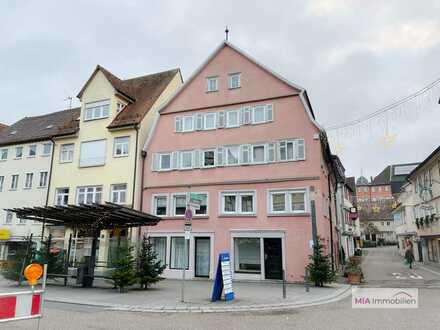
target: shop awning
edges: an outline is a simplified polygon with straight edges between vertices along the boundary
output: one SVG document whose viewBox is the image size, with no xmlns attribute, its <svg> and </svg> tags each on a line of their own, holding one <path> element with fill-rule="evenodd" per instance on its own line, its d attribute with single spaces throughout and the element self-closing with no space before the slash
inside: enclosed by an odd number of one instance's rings
<svg viewBox="0 0 440 330">
<path fill-rule="evenodd" d="M 42 222 L 47 224 L 87 230 L 99 230 L 119 228 L 126 228 L 146 226 L 154 226 L 160 221 L 159 217 L 145 213 L 120 205 L 108 202 L 104 204 L 86 204 L 62 206 L 54 206 L 6 209 L 4 210 L 14 212 L 18 218 Z"/>
</svg>

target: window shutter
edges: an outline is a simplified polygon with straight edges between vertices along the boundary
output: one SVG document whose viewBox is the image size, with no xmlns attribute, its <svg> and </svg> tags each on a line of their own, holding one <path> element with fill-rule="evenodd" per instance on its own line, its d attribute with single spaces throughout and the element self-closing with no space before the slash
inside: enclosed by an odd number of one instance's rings
<svg viewBox="0 0 440 330">
<path fill-rule="evenodd" d="M 249 164 L 250 162 L 250 145 L 241 145 L 240 150 L 241 151 L 240 153 L 241 157 L 240 162 L 242 164 Z"/>
<path fill-rule="evenodd" d="M 266 154 L 267 163 L 268 162 L 275 162 L 275 143 L 268 143 L 266 147 L 267 156 Z"/>
<path fill-rule="evenodd" d="M 297 159 L 300 160 L 304 160 L 305 158 L 305 141 L 303 139 L 299 139 L 297 140 L 296 141 L 296 145 Z"/>
<path fill-rule="evenodd" d="M 175 131 L 178 132 L 182 132 L 182 117 L 176 117 L 175 120 Z"/>
<path fill-rule="evenodd" d="M 240 116 L 239 120 L 240 126 L 243 125 L 244 125 L 244 108 L 241 108 L 239 114 L 239 118 Z"/>
<path fill-rule="evenodd" d="M 273 120 L 273 106 L 271 105 L 266 105 L 266 122 L 274 121 Z"/>
<path fill-rule="evenodd" d="M 251 107 L 245 107 L 244 110 L 244 123 L 245 125 L 250 124 L 251 124 L 252 120 L 252 114 Z"/>
<path fill-rule="evenodd" d="M 179 167 L 179 153 L 178 151 L 174 151 L 172 154 L 172 169 L 178 169 Z"/>
<path fill-rule="evenodd" d="M 217 147 L 217 166 L 224 166 L 225 160 L 224 153 L 224 149 L 223 147 L 219 147 L 218 149 Z"/>
<path fill-rule="evenodd" d="M 225 126 L 225 113 L 226 112 L 222 111 L 218 113 L 217 122 L 217 127 L 220 128 L 224 128 Z"/>
<path fill-rule="evenodd" d="M 197 114 L 196 117 L 196 130 L 203 130 L 203 114 Z"/>
<path fill-rule="evenodd" d="M 161 168 L 159 168 L 159 163 L 160 155 L 156 153 L 153 154 L 152 171 L 157 171 Z"/>
<path fill-rule="evenodd" d="M 193 168 L 200 168 L 200 150 L 194 150 L 193 153 Z"/>
</svg>

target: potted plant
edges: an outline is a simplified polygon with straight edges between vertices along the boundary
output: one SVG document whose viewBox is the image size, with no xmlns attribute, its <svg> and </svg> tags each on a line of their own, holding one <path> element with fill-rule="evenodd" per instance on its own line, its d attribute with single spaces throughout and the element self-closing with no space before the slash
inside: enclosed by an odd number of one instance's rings
<svg viewBox="0 0 440 330">
<path fill-rule="evenodd" d="M 355 262 L 349 262 L 346 267 L 345 270 L 346 275 L 347 273 L 347 280 L 349 284 L 360 284 L 361 282 L 362 274 L 362 270 L 359 264 Z"/>
</svg>

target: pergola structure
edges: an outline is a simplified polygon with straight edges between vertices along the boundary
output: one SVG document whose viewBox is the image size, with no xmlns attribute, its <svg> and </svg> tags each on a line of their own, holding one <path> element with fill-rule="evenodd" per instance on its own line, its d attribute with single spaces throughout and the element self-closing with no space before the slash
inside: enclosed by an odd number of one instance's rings
<svg viewBox="0 0 440 330">
<path fill-rule="evenodd" d="M 159 217 L 145 213 L 120 205 L 108 202 L 104 204 L 87 204 L 60 206 L 30 207 L 6 209 L 6 211 L 14 212 L 18 218 L 32 220 L 55 226 L 62 226 L 76 230 L 80 230 L 86 233 L 92 237 L 92 245 L 91 254 L 86 273 L 83 279 L 83 286 L 88 287 L 92 286 L 93 282 L 96 257 L 96 251 L 97 243 L 101 230 L 122 229 L 145 226 L 154 226 L 160 221 Z"/>
</svg>

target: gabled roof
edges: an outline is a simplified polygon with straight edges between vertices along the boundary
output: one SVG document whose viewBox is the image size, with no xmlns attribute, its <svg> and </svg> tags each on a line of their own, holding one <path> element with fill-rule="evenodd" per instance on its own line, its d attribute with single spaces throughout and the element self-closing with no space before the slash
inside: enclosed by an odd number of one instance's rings
<svg viewBox="0 0 440 330">
<path fill-rule="evenodd" d="M 181 79 L 180 69 L 174 69 L 168 71 L 157 73 L 135 78 L 120 81 L 124 87 L 135 101 L 127 105 L 115 118 L 108 128 L 113 128 L 136 124 L 142 121 L 142 120 L 172 80 L 178 73 Z"/>
<path fill-rule="evenodd" d="M 440 154 L 440 146 L 439 146 L 425 159 L 415 168 L 411 171 L 407 177 L 408 178 L 412 177 L 416 172 L 420 169 L 435 156 L 435 155 Z"/>
<path fill-rule="evenodd" d="M 80 99 L 84 92 L 99 70 L 118 93 L 128 100 L 128 105 L 118 114 L 108 128 L 113 128 L 137 124 L 141 122 L 152 106 L 175 76 L 176 74 L 180 74 L 180 69 L 174 69 L 162 72 L 142 76 L 124 80 L 119 78 L 106 69 L 98 65 L 77 96 Z"/>
<path fill-rule="evenodd" d="M 75 108 L 73 109 L 65 110 L 39 116 L 31 117 L 25 117 L 12 125 L 0 131 L 0 145 L 6 145 L 46 140 L 56 136 L 69 135 L 77 132 L 79 125 L 78 119 L 80 115 L 80 108 Z"/>
<path fill-rule="evenodd" d="M 251 56 L 240 49 L 234 45 L 227 41 L 223 41 L 214 51 L 195 71 L 188 79 L 164 104 L 159 111 L 159 112 L 169 105 L 173 99 L 177 97 L 198 75 L 210 62 L 224 47 L 229 47 L 249 60 L 262 69 L 286 84 L 293 88 L 297 90 L 303 104 L 312 121 L 317 127 L 319 130 L 324 131 L 324 130 L 316 121 L 306 90 L 302 87 L 292 82 L 275 72 L 271 70 L 264 65 L 259 62 Z"/>
<path fill-rule="evenodd" d="M 400 192 L 403 185 L 409 173 L 405 172 L 400 173 L 396 172 L 396 168 L 401 168 L 406 167 L 408 168 L 417 167 L 418 163 L 405 163 L 403 164 L 395 164 L 387 166 L 380 174 L 373 179 L 371 185 L 391 185 L 391 192 L 394 194 Z"/>
</svg>

